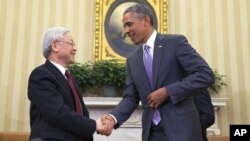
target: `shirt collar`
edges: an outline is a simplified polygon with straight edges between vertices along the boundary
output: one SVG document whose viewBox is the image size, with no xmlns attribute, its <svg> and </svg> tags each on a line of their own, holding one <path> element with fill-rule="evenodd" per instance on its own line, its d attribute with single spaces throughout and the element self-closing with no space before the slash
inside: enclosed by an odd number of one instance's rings
<svg viewBox="0 0 250 141">
<path fill-rule="evenodd" d="M 155 29 L 147 41 L 146 44 L 152 48 L 153 50 L 155 41 L 157 33 L 157 32 Z"/>
<path fill-rule="evenodd" d="M 63 75 L 65 75 L 66 68 L 65 68 L 61 65 L 50 60 L 49 60 L 54 66 L 58 68 Z"/>
</svg>

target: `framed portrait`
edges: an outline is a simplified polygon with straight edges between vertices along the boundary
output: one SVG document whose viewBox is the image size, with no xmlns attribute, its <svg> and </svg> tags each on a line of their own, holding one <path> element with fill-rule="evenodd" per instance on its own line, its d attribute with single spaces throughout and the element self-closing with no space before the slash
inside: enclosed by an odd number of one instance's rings
<svg viewBox="0 0 250 141">
<path fill-rule="evenodd" d="M 112 59 L 114 58 L 124 60 L 134 51 L 139 47 L 134 45 L 130 38 L 125 35 L 123 31 L 122 15 L 125 10 L 126 9 L 131 6 L 140 3 L 145 3 L 148 7 L 152 9 L 155 18 L 153 20 L 156 29 L 160 32 L 165 34 L 168 30 L 168 0 L 96 0 L 95 5 L 95 21 L 94 44 L 94 61 L 101 60 Z"/>
</svg>

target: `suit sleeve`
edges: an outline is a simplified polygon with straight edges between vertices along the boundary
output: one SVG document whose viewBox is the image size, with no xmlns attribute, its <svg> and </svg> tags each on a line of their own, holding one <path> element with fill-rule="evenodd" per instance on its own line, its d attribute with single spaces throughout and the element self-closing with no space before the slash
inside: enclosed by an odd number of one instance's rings
<svg viewBox="0 0 250 141">
<path fill-rule="evenodd" d="M 129 118 L 138 105 L 139 103 L 139 95 L 137 90 L 135 86 L 131 77 L 129 66 L 128 64 L 127 66 L 126 84 L 124 92 L 124 95 L 120 103 L 112 110 L 110 114 L 114 116 L 117 120 L 117 125 L 116 123 L 115 128 L 117 128 L 124 122 Z"/>
<path fill-rule="evenodd" d="M 203 58 L 196 52 L 194 48 L 191 47 L 187 40 L 184 36 L 177 36 L 175 40 L 175 55 L 177 60 L 187 76 L 181 81 L 176 82 L 166 86 L 166 88 L 173 103 L 176 104 L 184 100 L 194 94 L 194 92 L 203 89 L 205 89 L 214 83 L 214 80 L 213 73 L 209 66 Z"/>
</svg>

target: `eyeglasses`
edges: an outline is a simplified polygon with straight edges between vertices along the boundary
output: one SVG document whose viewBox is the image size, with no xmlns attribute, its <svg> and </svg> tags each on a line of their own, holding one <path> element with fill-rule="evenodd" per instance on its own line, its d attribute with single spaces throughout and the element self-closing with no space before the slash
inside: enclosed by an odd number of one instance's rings
<svg viewBox="0 0 250 141">
<path fill-rule="evenodd" d="M 76 45 L 74 41 L 72 39 L 72 42 L 69 42 L 58 40 L 55 42 L 62 42 L 67 44 L 73 47 L 77 46 Z"/>
</svg>

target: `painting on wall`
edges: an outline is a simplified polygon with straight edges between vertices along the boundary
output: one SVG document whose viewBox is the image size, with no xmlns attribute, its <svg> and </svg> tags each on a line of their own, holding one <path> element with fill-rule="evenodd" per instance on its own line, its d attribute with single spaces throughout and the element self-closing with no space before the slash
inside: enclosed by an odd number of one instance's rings
<svg viewBox="0 0 250 141">
<path fill-rule="evenodd" d="M 123 31 L 122 16 L 124 11 L 129 7 L 136 4 L 141 3 L 148 5 L 148 7 L 152 9 L 155 19 L 152 20 L 155 24 L 155 28 L 159 31 L 163 33 L 167 33 L 167 7 L 168 3 L 167 0 L 112 0 L 105 0 L 107 1 L 100 0 L 96 0 L 95 20 L 94 47 L 94 60 L 114 59 L 113 58 L 125 60 L 132 52 L 136 50 L 137 46 L 134 45 L 130 38 L 126 36 Z"/>
</svg>

